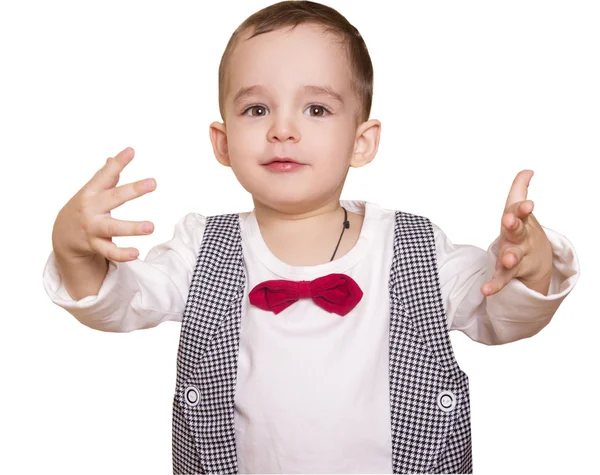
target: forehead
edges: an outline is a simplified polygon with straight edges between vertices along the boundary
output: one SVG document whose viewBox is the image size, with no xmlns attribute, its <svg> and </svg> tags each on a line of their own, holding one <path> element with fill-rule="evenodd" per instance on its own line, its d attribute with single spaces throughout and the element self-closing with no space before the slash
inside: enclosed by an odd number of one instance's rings
<svg viewBox="0 0 600 475">
<path fill-rule="evenodd" d="M 235 48 L 229 60 L 227 78 L 227 100 L 231 101 L 236 91 L 242 88 L 257 85 L 263 86 L 269 90 L 281 93 L 292 93 L 306 85 L 312 85 L 331 88 L 348 100 L 351 95 L 351 74 L 347 59 L 346 49 L 340 40 L 339 36 L 324 32 L 322 26 L 309 24 L 301 24 L 292 29 L 288 27 L 260 35 L 247 40 L 249 33 L 245 34 Z"/>
</svg>

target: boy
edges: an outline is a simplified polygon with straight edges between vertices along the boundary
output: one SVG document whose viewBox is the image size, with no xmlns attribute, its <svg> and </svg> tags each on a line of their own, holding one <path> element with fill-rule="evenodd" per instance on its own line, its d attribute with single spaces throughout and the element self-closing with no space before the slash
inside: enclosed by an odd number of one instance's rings
<svg viewBox="0 0 600 475">
<path fill-rule="evenodd" d="M 105 331 L 128 331 L 155 326 L 166 320 L 182 320 L 173 419 L 173 473 L 292 472 L 439 472 L 468 473 L 472 471 L 468 379 L 455 362 L 447 330 L 457 328 L 481 343 L 500 344 L 532 336 L 545 326 L 577 280 L 578 270 L 572 247 L 564 237 L 539 225 L 526 198 L 532 171 L 519 172 L 509 193 L 499 235 L 487 254 L 478 248 L 452 246 L 439 229 L 424 217 L 386 210 L 367 202 L 339 200 L 349 167 L 362 167 L 376 157 L 381 123 L 369 119 L 373 74 L 368 52 L 358 32 L 336 10 L 311 2 L 281 2 L 253 14 L 235 31 L 225 51 L 219 71 L 219 103 L 223 122 L 210 125 L 210 136 L 217 161 L 230 168 L 255 201 L 253 212 L 206 217 L 192 212 L 177 222 L 173 239 L 152 249 L 144 262 L 110 242 L 112 236 L 143 234 L 142 223 L 124 222 L 106 216 L 108 211 L 155 188 L 139 182 L 115 188 L 121 171 L 134 156 L 127 148 L 104 166 L 59 212 L 53 234 L 53 249 L 43 274 L 47 294 L 87 326 Z"/>
</svg>

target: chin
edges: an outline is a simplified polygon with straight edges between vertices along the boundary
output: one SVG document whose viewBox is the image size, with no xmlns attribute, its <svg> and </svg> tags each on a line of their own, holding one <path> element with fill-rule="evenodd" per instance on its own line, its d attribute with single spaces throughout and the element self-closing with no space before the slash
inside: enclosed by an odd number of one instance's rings
<svg viewBox="0 0 600 475">
<path fill-rule="evenodd" d="M 321 197 L 324 201 L 330 193 L 319 194 L 313 190 L 299 190 L 293 191 L 289 189 L 278 192 L 278 190 L 271 189 L 266 192 L 263 190 L 252 194 L 254 200 L 259 202 L 264 205 L 283 213 L 296 214 L 305 213 L 314 209 L 318 205 Z"/>
</svg>

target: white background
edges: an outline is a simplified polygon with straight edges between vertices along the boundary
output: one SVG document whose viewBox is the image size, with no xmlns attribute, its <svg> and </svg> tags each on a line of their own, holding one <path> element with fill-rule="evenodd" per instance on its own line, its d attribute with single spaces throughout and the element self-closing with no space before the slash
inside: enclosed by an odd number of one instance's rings
<svg viewBox="0 0 600 475">
<path fill-rule="evenodd" d="M 207 133 L 210 122 L 218 119 L 217 76 L 219 60 L 231 33 L 248 15 L 270 3 L 265 1 L 181 2 L 1 2 L 0 6 L 0 139 L 3 272 L 1 345 L 2 385 L 0 424 L 2 473 L 171 474 L 171 414 L 180 323 L 168 322 L 151 329 L 121 335 L 90 330 L 48 299 L 40 277 L 51 249 L 52 226 L 60 208 L 107 160 L 129 145 L 137 155 L 121 175 L 120 184 L 154 176 L 158 189 L 115 210 L 116 218 L 153 221 L 156 232 L 146 237 L 114 238 L 119 246 L 136 246 L 144 258 L 151 247 L 172 237 L 175 222 L 190 210 L 206 215 L 252 210 L 252 200 L 229 169 L 220 165 L 214 157 Z M 536 171 L 528 191 L 540 223 L 569 237 L 578 252 L 583 274 L 548 326 L 533 338 L 495 347 L 475 343 L 462 333 L 451 333 L 457 361 L 470 378 L 474 471 L 480 474 L 576 473 L 597 467 L 600 392 L 598 388 L 598 252 L 594 246 L 598 199 L 597 167 L 600 156 L 600 13 L 597 1 L 428 1 L 396 2 L 326 1 L 357 27 L 367 42 L 376 71 L 372 116 L 383 123 L 379 154 L 369 166 L 351 170 L 341 199 L 362 199 L 431 218 L 455 244 L 473 244 L 485 249 L 498 233 L 504 204 L 514 176 L 523 168 Z"/>
</svg>

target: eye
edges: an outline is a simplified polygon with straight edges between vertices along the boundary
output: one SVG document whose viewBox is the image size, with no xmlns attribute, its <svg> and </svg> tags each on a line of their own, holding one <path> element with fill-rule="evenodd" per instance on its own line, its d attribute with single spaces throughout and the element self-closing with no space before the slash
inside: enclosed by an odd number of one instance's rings
<svg viewBox="0 0 600 475">
<path fill-rule="evenodd" d="M 330 113 L 328 109 L 321 105 L 317 104 L 312 104 L 305 110 L 308 110 L 311 117 L 322 117 Z"/>
<path fill-rule="evenodd" d="M 253 105 L 244 110 L 242 114 L 245 115 L 249 115 L 255 117 L 261 117 L 266 115 L 267 111 L 267 110 L 264 106 L 258 105 Z M 253 109 L 256 113 L 252 114 L 248 114 L 248 111 L 252 111 Z"/>
</svg>

